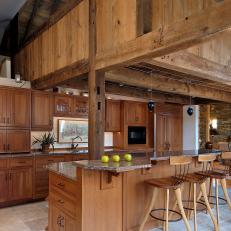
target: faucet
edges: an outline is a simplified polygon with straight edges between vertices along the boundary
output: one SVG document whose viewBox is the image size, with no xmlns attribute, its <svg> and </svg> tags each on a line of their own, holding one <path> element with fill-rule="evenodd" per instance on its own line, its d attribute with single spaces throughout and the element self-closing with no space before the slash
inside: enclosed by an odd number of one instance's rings
<svg viewBox="0 0 231 231">
<path fill-rule="evenodd" d="M 71 147 L 72 150 L 77 148 L 78 146 L 78 142 L 75 146 L 74 141 L 74 140 L 78 138 L 79 138 L 81 142 L 82 140 L 83 139 L 79 136 L 77 136 L 71 139 L 72 140 Z"/>
</svg>

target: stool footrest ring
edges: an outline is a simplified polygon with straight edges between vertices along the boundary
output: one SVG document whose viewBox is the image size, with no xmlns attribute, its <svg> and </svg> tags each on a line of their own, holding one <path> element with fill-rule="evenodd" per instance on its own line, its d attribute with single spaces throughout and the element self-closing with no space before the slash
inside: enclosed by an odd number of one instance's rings
<svg viewBox="0 0 231 231">
<path fill-rule="evenodd" d="M 220 197 L 217 198 L 222 201 L 224 202 L 220 203 L 219 201 L 219 205 L 226 205 L 227 203 L 227 202 L 224 198 Z M 216 196 L 208 196 L 208 198 L 211 198 L 216 199 Z M 209 200 L 210 205 L 216 205 L 216 203 L 214 202 L 210 202 Z M 202 199 L 200 199 L 201 202 L 206 202 Z"/>
<path fill-rule="evenodd" d="M 166 209 L 162 208 L 158 208 L 160 209 L 154 209 L 150 212 L 150 216 L 155 219 L 161 221 L 165 222 L 166 220 L 167 219 L 163 219 L 153 215 L 154 212 L 161 211 L 166 211 Z M 169 209 L 168 211 L 176 214 L 180 217 L 176 219 L 171 219 L 167 221 L 169 222 L 177 222 L 181 220 L 182 220 L 182 216 L 180 212 L 173 210 Z"/>
<path fill-rule="evenodd" d="M 202 205 L 204 208 L 201 209 L 197 207 L 197 211 L 200 212 L 207 210 L 207 208 L 206 204 L 202 201 L 198 201 L 195 203 Z M 182 207 L 186 210 L 190 210 L 192 211 L 195 209 L 191 207 L 188 207 L 184 206 Z M 182 200 L 183 203 L 191 203 L 189 202 L 193 203 L 195 201 L 191 200 Z"/>
</svg>

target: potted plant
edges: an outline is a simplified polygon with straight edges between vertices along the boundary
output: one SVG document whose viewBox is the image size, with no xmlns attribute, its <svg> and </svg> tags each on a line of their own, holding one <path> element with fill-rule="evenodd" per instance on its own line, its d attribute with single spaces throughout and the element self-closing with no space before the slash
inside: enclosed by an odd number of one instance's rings
<svg viewBox="0 0 231 231">
<path fill-rule="evenodd" d="M 42 148 L 42 151 L 45 152 L 49 152 L 50 144 L 52 147 L 54 151 L 54 144 L 56 141 L 55 142 L 55 137 L 53 133 L 52 135 L 49 131 L 49 133 L 44 133 L 41 138 L 38 138 L 34 137 L 35 140 L 33 141 L 33 145 L 38 143 L 41 144 Z"/>
</svg>

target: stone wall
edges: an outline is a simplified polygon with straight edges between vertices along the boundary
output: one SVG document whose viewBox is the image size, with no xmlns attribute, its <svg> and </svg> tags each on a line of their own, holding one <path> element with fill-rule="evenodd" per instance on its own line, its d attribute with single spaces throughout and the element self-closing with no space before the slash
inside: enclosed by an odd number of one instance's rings
<svg viewBox="0 0 231 231">
<path fill-rule="evenodd" d="M 221 103 L 217 103 L 215 104 L 211 104 L 210 117 L 210 119 L 217 119 L 218 121 L 218 126 L 217 130 L 219 134 L 219 135 L 214 136 L 214 140 L 213 138 L 215 144 L 218 142 L 222 142 L 226 141 L 227 137 L 227 136 L 231 135 L 231 104 Z M 202 142 L 201 146 L 204 146 L 206 134 L 206 105 L 201 105 L 200 108 L 200 120 L 199 124 L 200 138 Z"/>
</svg>

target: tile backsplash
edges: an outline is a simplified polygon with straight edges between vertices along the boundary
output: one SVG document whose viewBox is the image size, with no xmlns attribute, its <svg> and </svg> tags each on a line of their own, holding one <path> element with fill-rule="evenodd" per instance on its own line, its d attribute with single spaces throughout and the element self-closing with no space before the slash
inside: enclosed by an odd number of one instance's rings
<svg viewBox="0 0 231 231">
<path fill-rule="evenodd" d="M 31 134 L 31 148 L 34 149 L 38 149 L 42 147 L 39 144 L 33 145 L 32 144 L 34 140 L 34 137 L 40 137 L 46 132 L 44 131 L 32 131 Z M 105 146 L 113 146 L 113 133 L 109 132 L 105 132 L 105 139 L 104 137 Z M 74 118 L 70 118 L 54 117 L 53 122 L 54 123 L 53 128 L 53 132 L 57 140 L 58 134 L 58 120 L 61 119 L 72 119 Z M 56 141 L 55 146 L 55 148 L 70 148 L 71 144 L 72 143 L 57 143 Z M 86 147 L 89 145 L 86 143 L 79 143 L 79 147 Z"/>
</svg>

